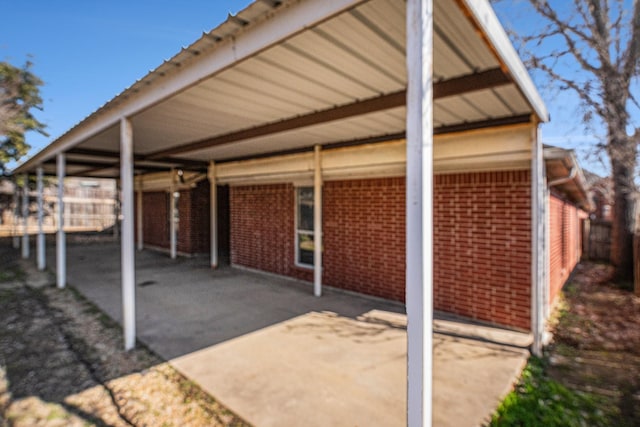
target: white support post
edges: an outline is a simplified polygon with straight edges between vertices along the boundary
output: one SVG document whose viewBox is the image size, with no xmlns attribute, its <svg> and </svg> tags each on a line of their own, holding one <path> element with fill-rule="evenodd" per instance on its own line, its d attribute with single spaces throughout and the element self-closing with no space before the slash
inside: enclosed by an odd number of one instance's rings
<svg viewBox="0 0 640 427">
<path fill-rule="evenodd" d="M 45 251 L 45 238 L 43 228 L 43 169 L 41 165 L 37 167 L 37 222 L 38 226 L 37 241 L 37 268 L 40 270 L 44 270 L 46 266 Z"/>
<path fill-rule="evenodd" d="M 544 320 L 548 319 L 551 313 L 550 300 L 550 274 L 549 270 L 550 266 L 550 208 L 549 204 L 550 198 L 550 190 L 547 185 L 546 173 L 545 169 L 544 190 L 544 246 L 545 250 L 544 263 L 544 278 L 543 282 L 544 298 Z"/>
<path fill-rule="evenodd" d="M 125 350 L 130 350 L 135 347 L 136 337 L 136 307 L 135 284 L 135 260 L 134 231 L 134 201 L 133 168 L 133 131 L 130 119 L 122 118 L 120 124 L 120 135 L 121 173 L 120 177 L 121 187 L 121 212 L 123 217 L 121 228 L 121 258 L 122 280 L 122 296 L 124 339 Z"/>
<path fill-rule="evenodd" d="M 210 245 L 210 260 L 211 268 L 218 268 L 218 241 L 217 218 L 217 185 L 215 167 L 215 163 L 211 160 L 208 170 L 208 177 L 210 185 L 210 236 L 211 240 Z"/>
<path fill-rule="evenodd" d="M 175 187 L 176 175 L 176 170 L 171 168 L 170 187 L 170 210 L 169 214 L 170 220 L 170 253 L 171 259 L 175 259 L 177 256 L 177 244 L 176 209 Z"/>
<path fill-rule="evenodd" d="M 114 239 L 118 239 L 120 235 L 120 226 L 119 219 L 121 212 L 120 200 L 121 196 L 121 184 L 117 179 L 116 184 L 115 198 L 114 209 L 114 214 L 113 235 Z"/>
<path fill-rule="evenodd" d="M 57 287 L 61 289 L 66 287 L 66 238 L 64 228 L 64 195 L 65 161 L 65 154 L 57 154 L 57 170 L 58 192 L 58 228 L 56 236 L 56 261 Z"/>
<path fill-rule="evenodd" d="M 140 176 L 139 181 L 138 190 L 136 194 L 137 210 L 137 222 L 136 226 L 137 232 L 137 250 L 142 251 L 144 247 L 143 224 L 143 182 Z"/>
<path fill-rule="evenodd" d="M 321 146 L 317 144 L 314 148 L 314 294 L 317 298 L 322 295 L 322 207 L 322 171 Z"/>
<path fill-rule="evenodd" d="M 433 50 L 433 0 L 407 0 L 407 66 L 408 74 L 406 128 L 407 150 L 406 185 L 406 296 L 408 347 L 407 370 L 408 380 L 407 425 L 411 427 L 432 426 L 432 378 L 433 356 L 432 340 L 433 302 L 433 109 L 432 82 Z"/>
<path fill-rule="evenodd" d="M 23 174 L 22 204 L 22 219 L 23 223 L 22 244 L 22 259 L 28 259 L 30 251 L 29 244 L 28 222 L 29 216 L 29 190 L 28 181 L 29 179 L 28 174 Z"/>
<path fill-rule="evenodd" d="M 17 182 L 14 181 L 13 192 L 13 205 L 12 220 L 13 248 L 16 249 L 20 248 L 20 238 L 18 233 L 19 225 L 19 217 L 17 213 L 18 212 L 19 198 L 18 187 Z"/>
<path fill-rule="evenodd" d="M 532 132 L 531 188 L 532 220 L 531 261 L 531 328 L 533 336 L 532 353 L 538 357 L 542 356 L 542 352 L 544 329 L 544 292 L 542 288 L 544 284 L 544 262 L 546 258 L 544 235 L 544 198 L 546 191 L 544 183 L 544 169 L 542 144 L 539 138 L 537 127 Z"/>
</svg>

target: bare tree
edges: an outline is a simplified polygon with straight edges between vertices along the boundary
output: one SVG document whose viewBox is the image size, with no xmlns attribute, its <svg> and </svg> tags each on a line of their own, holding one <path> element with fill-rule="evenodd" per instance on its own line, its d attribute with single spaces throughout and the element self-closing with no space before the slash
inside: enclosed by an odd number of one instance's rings
<svg viewBox="0 0 640 427">
<path fill-rule="evenodd" d="M 550 79 L 560 90 L 571 91 L 578 95 L 584 109 L 584 123 L 599 121 L 606 130 L 606 140 L 601 145 L 610 159 L 614 193 L 614 204 L 611 260 L 616 269 L 615 275 L 618 279 L 627 280 L 632 276 L 632 233 L 634 225 L 634 198 L 637 189 L 634 182 L 638 161 L 638 145 L 640 141 L 640 119 L 631 114 L 632 109 L 640 108 L 639 100 L 640 92 L 638 81 L 640 74 L 640 0 L 525 0 L 526 4 L 541 18 L 542 25 L 526 35 L 516 40 L 529 65 Z"/>
</svg>

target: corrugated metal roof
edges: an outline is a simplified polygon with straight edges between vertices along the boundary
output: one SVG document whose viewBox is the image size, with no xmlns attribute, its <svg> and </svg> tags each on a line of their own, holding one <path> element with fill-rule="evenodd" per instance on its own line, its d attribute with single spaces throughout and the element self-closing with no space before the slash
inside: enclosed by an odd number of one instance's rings
<svg viewBox="0 0 640 427">
<path fill-rule="evenodd" d="M 405 2 L 394 0 L 370 0 L 360 2 L 336 15 L 289 36 L 277 43 L 234 63 L 132 115 L 135 154 L 141 159 L 146 155 L 219 136 L 359 102 L 406 89 L 405 41 Z M 402 132 L 405 126 L 405 107 L 399 106 L 375 112 L 364 111 L 358 116 L 339 119 L 203 149 L 181 153 L 180 157 L 199 161 L 222 160 L 249 155 Z M 293 0 L 282 2 L 257 1 L 180 52 L 114 98 L 18 170 L 33 168 L 37 162 L 53 159 L 58 144 L 101 118 L 107 110 L 116 110 L 138 93 L 155 90 L 167 76 L 181 73 L 184 68 L 223 43 L 238 39 L 264 21 L 277 19 L 282 10 L 295 7 L 300 3 Z M 436 83 L 505 66 L 477 32 L 474 25 L 455 1 L 436 0 L 434 6 L 434 79 Z M 438 99 L 434 103 L 434 124 L 435 128 L 509 117 L 518 117 L 536 112 L 520 88 L 513 83 Z M 119 151 L 119 124 L 115 122 L 96 134 L 85 137 L 76 145 L 85 149 Z M 96 176 L 105 176 L 104 170 L 86 169 Z M 175 161 L 169 160 L 159 164 L 172 165 Z"/>
</svg>

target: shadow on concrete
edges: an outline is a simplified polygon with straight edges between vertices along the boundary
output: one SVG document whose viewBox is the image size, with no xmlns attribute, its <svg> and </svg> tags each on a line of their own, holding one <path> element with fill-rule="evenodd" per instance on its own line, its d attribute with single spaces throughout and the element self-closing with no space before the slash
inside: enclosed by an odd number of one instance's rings
<svg viewBox="0 0 640 427">
<path fill-rule="evenodd" d="M 305 283 L 232 268 L 228 266 L 213 270 L 208 267 L 208 257 L 180 258 L 173 260 L 161 253 L 146 250 L 136 253 L 137 315 L 138 337 L 163 357 L 170 359 L 230 340 L 311 312 L 331 312 L 344 317 L 355 319 L 373 310 L 400 313 L 405 312 L 402 304 L 352 295 L 325 288 L 322 298 L 313 297 L 311 286 Z M 99 244 L 69 244 L 67 259 L 68 282 L 119 323 L 121 318 L 120 257 L 119 245 L 114 242 L 103 242 Z M 54 247 L 48 250 L 50 266 L 54 261 Z"/>
</svg>

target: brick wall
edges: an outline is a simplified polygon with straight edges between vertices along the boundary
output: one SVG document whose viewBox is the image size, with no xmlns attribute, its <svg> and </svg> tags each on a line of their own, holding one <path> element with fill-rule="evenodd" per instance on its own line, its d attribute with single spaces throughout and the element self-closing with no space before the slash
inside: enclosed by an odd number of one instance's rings
<svg viewBox="0 0 640 427">
<path fill-rule="evenodd" d="M 326 182 L 324 186 L 323 215 L 324 246 L 323 261 L 324 268 L 323 281 L 328 285 L 404 302 L 405 292 L 405 177 L 393 178 Z"/>
<path fill-rule="evenodd" d="M 198 183 L 195 188 L 179 191 L 180 197 L 178 202 L 179 220 L 177 236 L 177 252 L 190 254 L 210 252 L 209 199 L 209 182 L 205 180 Z M 170 248 L 169 210 L 169 193 L 165 191 L 143 193 L 143 239 L 145 244 L 168 249 Z"/>
<path fill-rule="evenodd" d="M 435 177 L 434 194 L 435 308 L 481 320 L 527 329 L 530 324 L 530 305 L 531 261 L 530 174 L 526 171 L 440 175 Z M 323 282 L 328 285 L 405 302 L 405 276 L 405 182 L 404 178 L 378 179 L 326 182 L 323 189 L 324 263 Z M 295 191 L 291 184 L 233 187 L 230 192 L 231 214 L 231 249 L 232 263 L 312 281 L 312 271 L 295 267 L 294 225 Z"/>
<path fill-rule="evenodd" d="M 179 216 L 179 221 L 177 225 L 177 243 L 176 247 L 178 252 L 187 253 L 192 253 L 191 219 L 193 215 L 192 208 L 192 190 L 179 190 L 180 197 L 177 205 Z"/>
<path fill-rule="evenodd" d="M 582 228 L 581 219 L 587 215 L 568 201 L 564 200 L 559 193 L 551 193 L 549 200 L 549 269 L 549 304 L 553 303 L 560 290 L 579 261 L 581 256 L 582 236 Z"/>
<path fill-rule="evenodd" d="M 303 280 L 312 280 L 314 274 L 311 270 L 298 267 L 294 264 L 295 248 L 294 244 L 295 192 L 294 186 L 288 184 L 234 187 L 230 187 L 231 237 L 231 263 L 274 273 L 299 278 Z"/>
<path fill-rule="evenodd" d="M 436 175 L 434 185 L 434 279 L 435 284 L 434 307 L 438 309 L 485 321 L 527 329 L 530 325 L 531 249 L 531 184 L 529 171 L 496 172 Z"/>
<path fill-rule="evenodd" d="M 199 182 L 195 188 L 190 191 L 190 201 L 188 222 L 185 225 L 184 234 L 190 236 L 190 249 L 189 253 L 206 253 L 210 252 L 210 205 L 209 201 L 210 193 L 210 185 L 207 179 Z"/>
<path fill-rule="evenodd" d="M 143 192 L 143 240 L 145 244 L 161 247 L 169 248 L 170 243 L 169 240 L 168 203 L 169 196 L 167 192 L 162 191 L 160 192 Z"/>
</svg>

